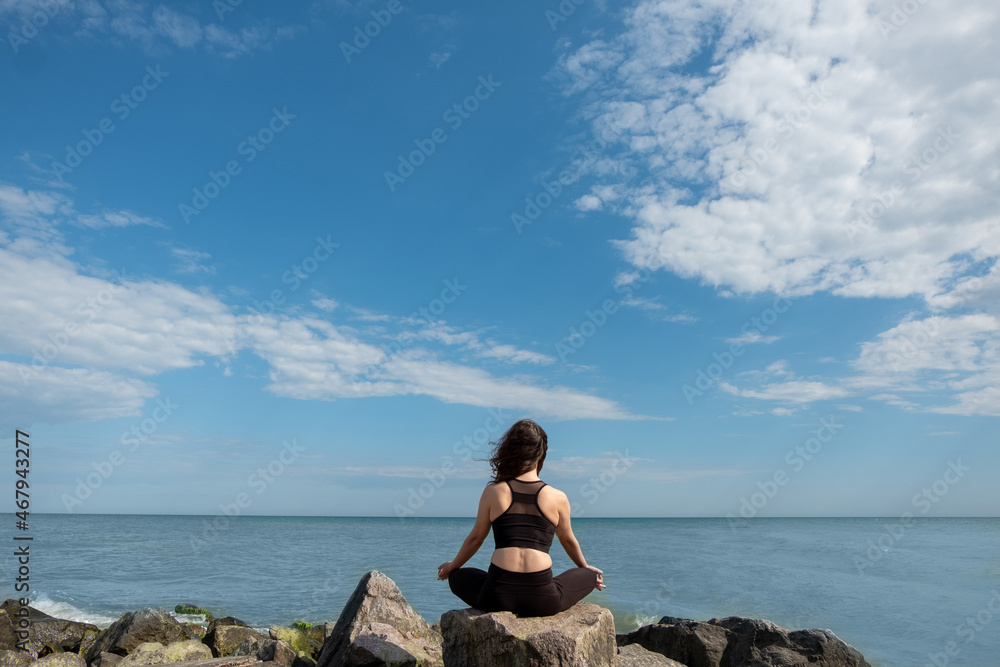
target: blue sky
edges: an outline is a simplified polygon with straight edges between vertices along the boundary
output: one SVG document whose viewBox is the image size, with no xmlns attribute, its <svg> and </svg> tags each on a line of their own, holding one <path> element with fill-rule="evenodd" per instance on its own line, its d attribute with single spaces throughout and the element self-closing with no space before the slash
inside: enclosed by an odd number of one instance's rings
<svg viewBox="0 0 1000 667">
<path fill-rule="evenodd" d="M 0 421 L 9 445 L 16 427 L 31 433 L 33 509 L 40 512 L 222 513 L 416 516 L 471 515 L 488 472 L 486 443 L 522 416 L 539 420 L 551 438 L 543 479 L 567 491 L 579 516 L 995 516 L 1000 458 L 995 443 L 1000 404 L 1000 226 L 997 215 L 1000 81 L 995 72 L 997 7 L 984 0 L 958 13 L 936 3 L 840 2 L 511 2 L 493 6 L 341 1 L 302 3 L 0 0 L 3 128 L 0 150 Z"/>
</svg>

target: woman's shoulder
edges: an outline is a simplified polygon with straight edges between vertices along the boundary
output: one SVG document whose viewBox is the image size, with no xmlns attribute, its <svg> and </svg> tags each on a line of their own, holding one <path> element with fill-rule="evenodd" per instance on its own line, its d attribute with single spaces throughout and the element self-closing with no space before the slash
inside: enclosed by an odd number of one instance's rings
<svg viewBox="0 0 1000 667">
<path fill-rule="evenodd" d="M 544 494 L 549 496 L 553 498 L 561 499 L 565 499 L 567 498 L 566 494 L 562 491 L 546 483 L 539 491 L 539 495 Z"/>
</svg>

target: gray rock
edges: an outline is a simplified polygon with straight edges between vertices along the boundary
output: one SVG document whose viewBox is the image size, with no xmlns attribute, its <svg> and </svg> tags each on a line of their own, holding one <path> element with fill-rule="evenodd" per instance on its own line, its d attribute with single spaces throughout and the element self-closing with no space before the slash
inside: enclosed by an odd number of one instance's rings
<svg viewBox="0 0 1000 667">
<path fill-rule="evenodd" d="M 686 666 L 658 653 L 646 650 L 640 644 L 631 644 L 618 648 L 618 667 L 685 667 Z"/>
<path fill-rule="evenodd" d="M 92 662 L 102 651 L 126 656 L 142 643 L 157 642 L 165 646 L 174 643 L 190 640 L 189 632 L 175 620 L 165 608 L 143 608 L 133 612 L 127 612 L 102 633 L 86 653 L 87 662 Z"/>
<path fill-rule="evenodd" d="M 232 652 L 231 656 L 255 656 L 259 661 L 271 662 L 282 667 L 292 667 L 298 657 L 292 649 L 284 642 L 261 635 L 259 638 L 249 637 L 239 644 Z"/>
<path fill-rule="evenodd" d="M 264 641 L 269 637 L 247 626 L 227 625 L 221 625 L 213 628 L 205 635 L 203 641 L 211 650 L 214 657 L 221 657 L 231 655 L 238 646 L 245 641 L 250 640 Z"/>
<path fill-rule="evenodd" d="M 870 667 L 861 653 L 835 636 L 831 631 L 817 629 L 790 631 L 765 620 L 738 617 L 714 618 L 704 622 L 667 618 L 662 619 L 676 622 L 647 625 L 625 635 L 618 635 L 619 647 L 637 644 L 649 651 L 656 652 L 690 667 L 743 667 L 747 665 L 766 667 Z"/>
<path fill-rule="evenodd" d="M 137 667 L 143 665 L 155 665 L 197 661 L 209 659 L 213 657 L 211 649 L 197 640 L 188 640 L 164 646 L 157 642 L 149 642 L 141 644 L 118 663 L 117 667 Z"/>
<path fill-rule="evenodd" d="M 811 667 L 871 667 L 860 652 L 841 640 L 831 630 L 817 629 L 790 631 L 765 620 L 736 617 L 728 617 L 720 619 L 710 619 L 708 623 L 723 627 L 732 632 L 723 667 L 734 667 L 747 664 L 760 664 L 776 667 L 796 667 L 807 664 Z"/>
<path fill-rule="evenodd" d="M 86 667 L 86 662 L 79 654 L 63 652 L 61 653 L 54 653 L 38 659 L 33 665 L 33 667 Z"/>
<path fill-rule="evenodd" d="M 90 667 L 115 667 L 124 659 L 123 656 L 106 652 L 101 652 L 99 657 L 92 662 Z"/>
<path fill-rule="evenodd" d="M 227 626 L 248 627 L 246 623 L 234 617 L 227 616 L 210 621 L 206 631 L 206 636 L 221 626 Z"/>
<path fill-rule="evenodd" d="M 4 649 L 0 649 L 0 667 L 26 667 L 34 662 L 35 658 L 31 654 L 20 651 Z"/>
<path fill-rule="evenodd" d="M 428 666 L 438 666 L 442 664 L 441 635 L 433 630 L 427 623 L 406 601 L 396 584 L 386 575 L 373 570 L 363 576 L 344 608 L 332 632 L 324 643 L 316 667 L 340 667 L 344 665 L 377 665 L 386 663 L 372 662 L 354 662 L 363 654 L 375 650 L 387 654 L 392 651 L 387 647 L 378 648 L 376 644 L 396 641 L 403 642 L 396 646 L 411 655 L 413 665 Z M 352 645 L 361 633 L 366 634 L 362 645 L 352 658 Z M 390 626 L 396 632 L 390 633 L 380 626 Z"/>
<path fill-rule="evenodd" d="M 485 613 L 474 609 L 452 610 L 441 616 L 444 662 L 450 666 L 489 666 L 545 667 L 551 665 L 596 667 L 617 664 L 613 615 L 609 610 L 591 603 L 579 602 L 568 610 L 552 616 L 536 617 L 519 617 L 510 612 Z"/>
<path fill-rule="evenodd" d="M 619 646 L 638 644 L 647 650 L 661 654 L 690 667 L 720 667 L 722 659 L 728 645 L 731 634 L 726 628 L 716 625 L 694 621 L 684 621 L 676 624 L 654 624 L 643 626 L 632 632 L 618 638 Z"/>
<path fill-rule="evenodd" d="M 78 652 L 85 639 L 91 642 L 100 631 L 96 625 L 55 618 L 30 606 L 24 606 L 29 624 L 29 637 L 25 645 L 27 651 L 32 657 L 64 651 Z M 8 599 L 0 607 L 0 649 L 16 649 L 17 640 L 15 629 L 20 619 L 26 617 L 18 600 Z"/>
</svg>

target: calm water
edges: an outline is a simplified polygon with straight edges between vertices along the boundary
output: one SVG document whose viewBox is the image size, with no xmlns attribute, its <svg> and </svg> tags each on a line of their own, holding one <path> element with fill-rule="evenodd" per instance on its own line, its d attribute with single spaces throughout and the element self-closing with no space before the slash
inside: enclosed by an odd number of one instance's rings
<svg viewBox="0 0 1000 667">
<path fill-rule="evenodd" d="M 604 570 L 607 589 L 586 598 L 611 609 L 620 633 L 667 615 L 705 620 L 714 616 L 738 615 L 767 618 L 787 628 L 826 627 L 862 651 L 874 666 L 931 665 L 929 658 L 955 640 L 959 651 L 947 664 L 986 667 L 1000 666 L 1000 519 L 920 519 L 916 525 L 900 529 L 898 519 L 757 519 L 734 529 L 723 519 L 579 519 L 573 525 L 589 562 Z M 178 602 L 193 602 L 220 615 L 233 615 L 258 628 L 300 620 L 334 621 L 361 576 L 371 568 L 384 572 L 397 583 L 410 604 L 431 623 L 447 610 L 464 606 L 435 575 L 437 566 L 453 557 L 472 524 L 472 519 L 244 517 L 216 519 L 220 529 L 208 528 L 213 517 L 112 515 L 33 515 L 31 573 L 33 604 L 52 614 L 107 625 L 124 612 L 146 606 L 174 607 Z M 2 555 L 4 598 L 13 596 L 13 548 Z M 468 565 L 487 568 L 492 547 L 491 537 Z M 573 566 L 556 542 L 552 550 L 556 573 Z M 870 563 L 859 572 L 860 558 Z"/>
</svg>

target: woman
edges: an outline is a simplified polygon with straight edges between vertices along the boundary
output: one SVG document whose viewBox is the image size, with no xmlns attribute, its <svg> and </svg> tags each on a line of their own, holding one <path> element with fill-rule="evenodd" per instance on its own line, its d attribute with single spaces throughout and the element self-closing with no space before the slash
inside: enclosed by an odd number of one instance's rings
<svg viewBox="0 0 1000 667">
<path fill-rule="evenodd" d="M 513 425 L 499 440 L 490 462 L 494 475 L 481 496 L 475 525 L 454 559 L 441 565 L 438 571 L 438 579 L 448 579 L 451 590 L 469 606 L 485 611 L 510 611 L 522 616 L 548 616 L 566 610 L 595 589 L 604 589 L 602 571 L 587 564 L 570 526 L 570 504 L 564 493 L 544 483 L 539 477 L 547 450 L 547 435 L 539 425 L 530 420 L 521 420 Z M 578 566 L 553 578 L 549 551 L 553 535 L 557 535 L 568 555 Z M 481 547 L 492 527 L 496 545 L 488 573 L 479 568 L 461 568 Z"/>
</svg>

